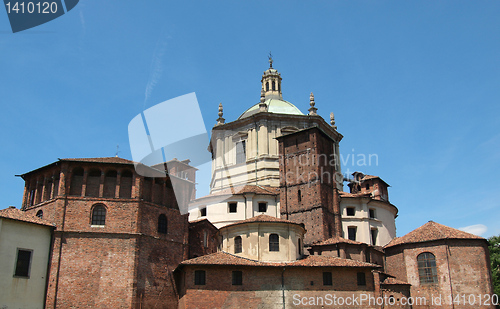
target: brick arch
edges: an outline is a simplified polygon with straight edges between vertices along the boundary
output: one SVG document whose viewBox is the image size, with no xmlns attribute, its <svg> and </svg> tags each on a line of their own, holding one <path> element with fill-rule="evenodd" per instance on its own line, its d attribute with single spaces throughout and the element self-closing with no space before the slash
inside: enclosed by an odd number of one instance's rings
<svg viewBox="0 0 500 309">
<path fill-rule="evenodd" d="M 112 198 L 116 197 L 115 196 L 117 180 L 117 171 L 113 169 L 108 169 L 105 173 L 103 189 L 103 197 Z"/>
<path fill-rule="evenodd" d="M 131 198 L 132 193 L 133 179 L 133 175 L 132 171 L 128 169 L 125 169 L 121 171 L 120 179 L 119 196 L 121 198 Z"/>
<path fill-rule="evenodd" d="M 100 169 L 94 168 L 89 171 L 89 172 L 87 176 L 86 183 L 86 185 L 85 196 L 92 197 L 99 197 L 100 181 L 101 175 L 102 173 Z"/>
<path fill-rule="evenodd" d="M 81 196 L 82 192 L 83 181 L 84 175 L 84 169 L 81 167 L 77 167 L 72 170 L 71 182 L 70 180 L 70 182 L 69 195 L 80 196 Z"/>
</svg>

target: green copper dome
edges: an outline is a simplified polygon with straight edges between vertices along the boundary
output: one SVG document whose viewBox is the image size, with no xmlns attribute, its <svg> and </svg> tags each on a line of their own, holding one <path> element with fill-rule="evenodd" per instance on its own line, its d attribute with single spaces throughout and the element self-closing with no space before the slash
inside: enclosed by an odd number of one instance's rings
<svg viewBox="0 0 500 309">
<path fill-rule="evenodd" d="M 266 99 L 265 102 L 268 108 L 267 112 L 272 113 L 280 114 L 299 115 L 304 115 L 299 109 L 290 102 L 278 99 Z M 259 103 L 258 103 L 248 109 L 237 118 L 242 119 L 253 115 L 259 112 Z"/>
</svg>

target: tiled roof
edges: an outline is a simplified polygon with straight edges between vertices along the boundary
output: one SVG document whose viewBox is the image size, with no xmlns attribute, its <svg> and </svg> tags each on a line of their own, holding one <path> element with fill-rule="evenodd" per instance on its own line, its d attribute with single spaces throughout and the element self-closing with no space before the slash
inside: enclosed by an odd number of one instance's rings
<svg viewBox="0 0 500 309">
<path fill-rule="evenodd" d="M 118 157 L 98 157 L 96 158 L 70 158 L 60 159 L 60 161 L 84 162 L 97 163 L 105 163 L 126 164 L 134 164 L 134 161 Z"/>
<path fill-rule="evenodd" d="M 289 262 L 261 262 L 254 260 L 241 257 L 224 252 L 217 252 L 212 254 L 207 255 L 188 260 L 182 262 L 181 265 L 210 265 L 233 266 L 246 266 L 275 267 L 291 266 L 296 267 L 363 267 L 378 268 L 381 266 L 349 259 L 344 259 L 336 257 L 320 256 L 309 256 L 300 260 Z"/>
<path fill-rule="evenodd" d="M 201 197 L 198 199 L 209 197 L 211 196 L 230 195 L 248 193 L 254 193 L 260 195 L 279 195 L 279 188 L 274 187 L 262 186 L 248 185 L 244 185 L 246 186 L 237 186 L 224 189 L 206 196 Z"/>
<path fill-rule="evenodd" d="M 274 217 L 267 215 L 262 214 L 257 216 L 244 220 L 227 225 L 220 229 L 228 227 L 247 223 L 259 222 L 263 222 L 270 223 L 268 222 L 277 223 L 285 223 L 290 224 L 301 225 L 301 224 L 291 221 Z"/>
<path fill-rule="evenodd" d="M 53 224 L 48 221 L 32 215 L 27 214 L 27 213 L 16 208 L 12 206 L 9 206 L 11 207 L 1 210 L 0 211 L 0 218 L 5 218 L 20 221 L 36 224 L 50 226 L 54 226 Z"/>
<path fill-rule="evenodd" d="M 399 238 L 395 238 L 388 243 L 384 248 L 392 247 L 398 245 L 410 243 L 415 243 L 432 241 L 444 239 L 484 239 L 484 238 L 468 233 L 449 227 L 440 224 L 432 221 L 429 222 L 405 235 Z"/>
<path fill-rule="evenodd" d="M 354 241 L 338 236 L 334 236 L 334 237 L 328 239 L 314 244 L 311 246 L 335 245 L 334 244 L 342 243 L 358 245 L 367 245 L 365 244 L 360 242 Z"/>
<path fill-rule="evenodd" d="M 385 279 L 381 284 L 386 285 L 412 285 L 408 283 L 407 282 L 401 281 L 394 278 L 389 277 Z"/>
<path fill-rule="evenodd" d="M 356 194 L 340 191 L 339 194 L 342 197 L 371 197 L 371 194 L 369 193 L 356 193 Z"/>
</svg>

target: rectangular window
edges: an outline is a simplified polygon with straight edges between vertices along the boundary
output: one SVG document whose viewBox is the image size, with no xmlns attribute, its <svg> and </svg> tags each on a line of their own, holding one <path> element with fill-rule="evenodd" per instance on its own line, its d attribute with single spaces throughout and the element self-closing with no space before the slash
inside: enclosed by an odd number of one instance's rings
<svg viewBox="0 0 500 309">
<path fill-rule="evenodd" d="M 242 285 L 242 271 L 233 271 L 232 274 L 232 285 Z"/>
<path fill-rule="evenodd" d="M 348 207 L 347 209 L 346 207 L 347 216 L 355 216 L 355 208 L 353 207 Z"/>
<path fill-rule="evenodd" d="M 363 272 L 358 272 L 357 275 L 357 285 L 360 286 L 366 286 L 366 280 L 365 273 Z"/>
<path fill-rule="evenodd" d="M 18 249 L 17 255 L 17 259 L 16 264 L 14 276 L 16 277 L 20 277 L 29 278 L 30 272 L 30 268 L 32 255 L 32 251 L 30 250 Z"/>
<path fill-rule="evenodd" d="M 348 239 L 351 240 L 356 241 L 356 227 L 348 227 Z"/>
<path fill-rule="evenodd" d="M 207 211 L 206 208 L 201 208 L 200 211 L 200 215 L 201 217 L 205 217 L 207 215 Z"/>
<path fill-rule="evenodd" d="M 196 270 L 194 275 L 195 275 L 194 281 L 195 280 L 194 284 L 197 285 L 205 285 L 206 282 L 205 277 L 205 271 L 203 270 Z"/>
<path fill-rule="evenodd" d="M 246 161 L 246 141 L 242 140 L 244 141 L 237 142 L 236 145 L 236 164 L 245 163 Z"/>
<path fill-rule="evenodd" d="M 369 232 L 371 232 L 371 237 L 372 245 L 374 245 L 375 247 L 377 238 L 378 231 L 375 229 L 373 229 Z"/>
<path fill-rule="evenodd" d="M 263 213 L 267 212 L 267 203 L 263 202 L 259 202 L 258 204 L 259 212 L 263 212 Z"/>
<path fill-rule="evenodd" d="M 369 217 L 370 219 L 374 219 L 376 218 L 375 213 L 375 209 L 369 209 Z"/>
<path fill-rule="evenodd" d="M 331 286 L 333 284 L 332 279 L 332 273 L 330 272 L 323 272 L 323 285 L 326 285 Z"/>
<path fill-rule="evenodd" d="M 237 203 L 235 202 L 230 202 L 229 204 L 228 202 L 228 207 L 229 213 L 236 213 L 237 211 Z"/>
</svg>

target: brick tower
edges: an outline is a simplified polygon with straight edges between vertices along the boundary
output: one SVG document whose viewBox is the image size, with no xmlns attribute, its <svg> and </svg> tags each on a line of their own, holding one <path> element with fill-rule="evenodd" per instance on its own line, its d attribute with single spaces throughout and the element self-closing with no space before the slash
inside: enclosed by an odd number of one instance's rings
<svg viewBox="0 0 500 309">
<path fill-rule="evenodd" d="M 183 260 L 187 258 L 188 246 L 188 216 L 180 214 L 169 177 L 175 177 L 184 184 L 185 189 L 178 198 L 190 200 L 194 197 L 195 169 L 182 169 L 189 164 L 181 161 L 169 175 L 150 178 L 141 176 L 134 170 L 134 162 L 116 157 L 107 158 L 63 159 L 22 175 L 25 182 L 23 210 L 48 220 L 56 225 L 51 251 L 50 270 L 47 289 L 46 308 L 176 308 L 178 299 L 172 274 L 173 269 Z"/>
<path fill-rule="evenodd" d="M 304 241 L 304 245 L 310 245 L 316 242 L 322 241 L 334 236 L 342 236 L 342 231 L 339 196 L 338 191 L 338 163 L 335 152 L 338 135 L 331 134 L 335 132 L 327 126 L 323 127 L 312 127 L 278 137 L 280 157 L 280 198 L 281 218 L 304 224 L 307 231 Z"/>
</svg>

